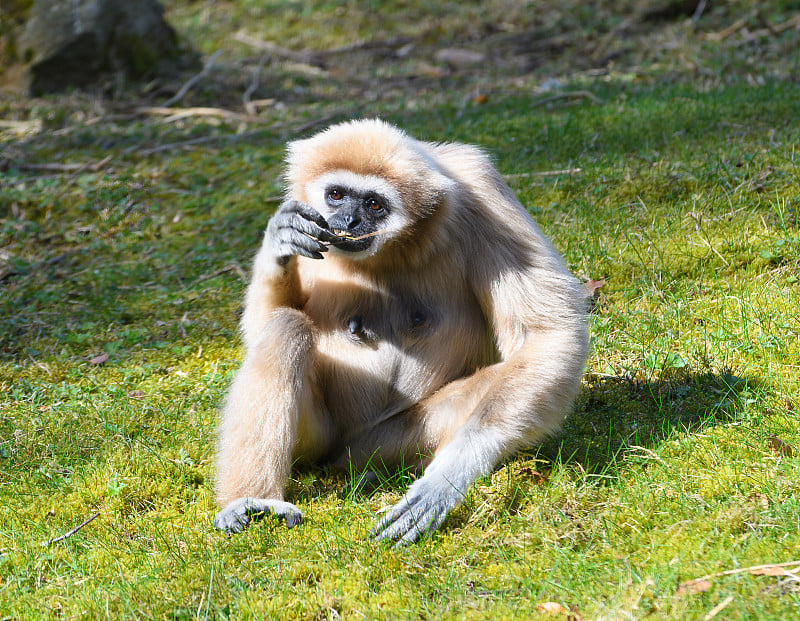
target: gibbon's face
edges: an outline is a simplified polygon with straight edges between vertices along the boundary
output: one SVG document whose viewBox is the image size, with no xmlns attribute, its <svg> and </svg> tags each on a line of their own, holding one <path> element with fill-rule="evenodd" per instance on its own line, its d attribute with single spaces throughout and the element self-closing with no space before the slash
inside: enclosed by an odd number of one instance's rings
<svg viewBox="0 0 800 621">
<path fill-rule="evenodd" d="M 330 249 L 354 259 L 360 259 L 376 254 L 382 245 L 397 234 L 411 222 L 397 190 L 386 180 L 377 176 L 356 174 L 349 171 L 340 170 L 323 175 L 308 185 L 308 196 L 312 205 L 326 220 L 331 231 L 348 238 L 331 244 Z"/>
</svg>

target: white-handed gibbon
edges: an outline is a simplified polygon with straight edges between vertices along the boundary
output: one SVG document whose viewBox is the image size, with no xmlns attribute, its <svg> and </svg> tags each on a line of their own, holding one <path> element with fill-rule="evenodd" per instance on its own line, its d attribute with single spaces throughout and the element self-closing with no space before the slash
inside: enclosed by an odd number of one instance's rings
<svg viewBox="0 0 800 621">
<path fill-rule="evenodd" d="M 256 257 L 242 321 L 246 357 L 230 389 L 220 424 L 216 495 L 222 508 L 214 526 L 231 534 L 241 531 L 253 517 L 272 513 L 293 526 L 302 520 L 299 508 L 284 500 L 284 487 L 294 460 L 366 468 L 372 462 L 384 466 L 419 463 L 425 471 L 371 531 L 373 537 L 408 544 L 439 527 L 476 478 L 489 473 L 505 457 L 556 430 L 576 397 L 588 349 L 585 291 L 484 154 L 473 145 L 420 142 L 381 120 L 340 123 L 310 138 L 288 145 L 287 199 L 269 221 L 263 243 Z"/>
</svg>

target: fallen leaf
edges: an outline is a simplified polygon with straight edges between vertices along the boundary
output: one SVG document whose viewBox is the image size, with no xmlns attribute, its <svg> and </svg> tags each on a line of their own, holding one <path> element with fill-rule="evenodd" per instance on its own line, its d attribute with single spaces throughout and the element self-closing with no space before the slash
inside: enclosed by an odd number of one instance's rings
<svg viewBox="0 0 800 621">
<path fill-rule="evenodd" d="M 590 279 L 583 284 L 587 291 L 589 296 L 594 296 L 598 290 L 604 286 L 605 282 L 603 279 L 597 280 Z"/>
<path fill-rule="evenodd" d="M 105 362 L 109 359 L 109 354 L 106 352 L 96 357 L 91 359 L 89 362 L 91 364 L 97 365 L 101 364 Z"/>
<path fill-rule="evenodd" d="M 487 102 L 488 98 L 488 96 L 484 94 L 478 94 L 471 99 L 471 102 L 475 104 L 483 104 Z"/>
<path fill-rule="evenodd" d="M 694 594 L 708 591 L 712 587 L 712 583 L 710 581 L 703 579 L 697 579 L 684 582 L 679 584 L 677 590 L 678 595 Z"/>
<path fill-rule="evenodd" d="M 542 602 L 537 605 L 537 610 L 543 612 L 555 614 L 560 614 L 567 613 L 570 611 L 568 609 L 559 603 L 555 602 Z"/>
<path fill-rule="evenodd" d="M 132 390 L 127 393 L 127 397 L 139 399 L 144 398 L 146 393 L 142 390 L 138 389 L 136 390 Z"/>
<path fill-rule="evenodd" d="M 793 449 L 789 444 L 776 436 L 769 436 L 768 441 L 770 450 L 774 453 L 782 456 L 791 458 L 793 455 Z"/>
</svg>

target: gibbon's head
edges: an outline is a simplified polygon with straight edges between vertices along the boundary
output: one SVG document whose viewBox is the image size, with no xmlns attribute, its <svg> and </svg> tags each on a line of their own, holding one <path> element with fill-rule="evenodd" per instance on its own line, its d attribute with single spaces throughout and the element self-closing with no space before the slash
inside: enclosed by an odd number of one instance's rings
<svg viewBox="0 0 800 621">
<path fill-rule="evenodd" d="M 288 197 L 307 203 L 318 211 L 328 222 L 330 229 L 349 239 L 331 245 L 331 250 L 354 259 L 360 259 L 375 255 L 387 243 L 413 234 L 418 225 L 437 211 L 447 193 L 455 186 L 455 182 L 443 174 L 419 142 L 395 127 L 379 120 L 360 120 L 334 125 L 310 138 L 289 143 L 287 159 Z"/>
</svg>

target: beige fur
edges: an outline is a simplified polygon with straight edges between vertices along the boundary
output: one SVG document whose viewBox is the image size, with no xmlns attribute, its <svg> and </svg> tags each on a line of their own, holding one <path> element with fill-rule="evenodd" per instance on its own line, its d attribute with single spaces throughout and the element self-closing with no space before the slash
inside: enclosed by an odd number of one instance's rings
<svg viewBox="0 0 800 621">
<path fill-rule="evenodd" d="M 584 291 L 486 157 L 471 145 L 423 143 L 380 121 L 358 121 L 334 126 L 311 138 L 290 144 L 287 170 L 288 198 L 305 202 L 323 213 L 313 190 L 316 178 L 337 171 L 380 178 L 396 189 L 401 199 L 401 229 L 376 237 L 374 254 L 356 261 L 333 249 L 321 261 L 293 255 L 285 265 L 277 265 L 264 245 L 255 262 L 241 327 L 248 354 L 230 390 L 220 427 L 217 494 L 222 506 L 241 497 L 281 500 L 292 460 L 330 459 L 359 467 L 376 458 L 387 464 L 419 460 L 435 473 L 450 472 L 463 488 L 511 452 L 556 430 L 576 395 L 588 348 Z M 365 332 L 356 337 L 346 328 L 349 316 L 363 317 Z M 392 531 L 386 536 L 411 540 L 404 529 Z M 415 314 L 425 320 L 415 327 L 410 318 Z M 443 504 L 445 514 L 457 500 Z"/>
</svg>

